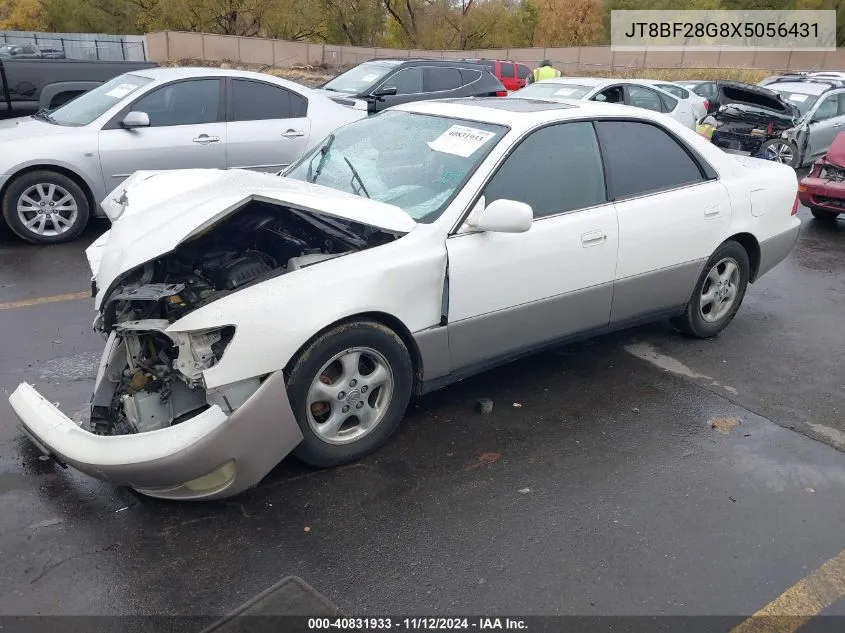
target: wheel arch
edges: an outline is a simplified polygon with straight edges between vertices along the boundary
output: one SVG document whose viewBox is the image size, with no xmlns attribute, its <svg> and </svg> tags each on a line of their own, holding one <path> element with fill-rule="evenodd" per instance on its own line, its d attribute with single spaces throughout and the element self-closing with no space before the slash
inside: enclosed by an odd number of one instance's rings
<svg viewBox="0 0 845 633">
<path fill-rule="evenodd" d="M 342 325 L 357 321 L 370 321 L 378 323 L 392 330 L 404 343 L 410 355 L 413 369 L 414 381 L 412 392 L 416 393 L 418 386 L 422 382 L 423 370 L 423 362 L 420 350 L 412 334 L 405 324 L 395 316 L 381 311 L 369 311 L 343 317 L 327 325 L 318 331 L 299 347 L 287 363 L 284 369 L 285 377 L 289 376 L 294 364 L 304 350 L 325 333 Z"/>
<path fill-rule="evenodd" d="M 753 283 L 757 279 L 761 257 L 760 245 L 757 239 L 751 233 L 743 232 L 732 235 L 724 241 L 734 241 L 740 244 L 746 251 L 749 257 L 750 269 L 749 283 Z"/>
<path fill-rule="evenodd" d="M 29 173 L 40 171 L 53 171 L 69 178 L 75 182 L 82 190 L 86 197 L 89 207 L 89 217 L 93 217 L 97 215 L 96 211 L 97 207 L 92 188 L 85 178 L 78 173 L 71 169 L 60 165 L 53 164 L 39 163 L 40 164 L 28 165 L 11 174 L 0 190 L 0 203 L 2 203 L 3 198 L 11 184 L 21 177 Z"/>
</svg>

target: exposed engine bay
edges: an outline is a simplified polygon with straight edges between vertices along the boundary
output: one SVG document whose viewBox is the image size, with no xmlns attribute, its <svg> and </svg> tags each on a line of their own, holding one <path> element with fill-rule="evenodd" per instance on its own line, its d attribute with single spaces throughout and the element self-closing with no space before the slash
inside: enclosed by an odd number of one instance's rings
<svg viewBox="0 0 845 633">
<path fill-rule="evenodd" d="M 219 360 L 234 335 L 234 326 L 198 333 L 164 333 L 170 324 L 192 311 L 222 297 L 258 283 L 342 255 L 393 241 L 396 236 L 369 226 L 253 200 L 239 210 L 163 256 L 127 273 L 113 283 L 103 301 L 95 327 L 108 337 L 91 404 L 90 431 L 108 436 L 152 431 L 176 424 L 215 404 L 228 413 L 238 408 L 261 385 L 258 377 L 215 390 L 205 390 L 201 374 Z"/>
</svg>

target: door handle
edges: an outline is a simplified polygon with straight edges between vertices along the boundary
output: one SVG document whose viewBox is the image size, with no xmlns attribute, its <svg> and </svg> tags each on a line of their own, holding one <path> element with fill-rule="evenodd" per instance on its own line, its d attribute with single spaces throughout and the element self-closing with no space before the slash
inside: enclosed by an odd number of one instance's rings
<svg viewBox="0 0 845 633">
<path fill-rule="evenodd" d="M 718 206 L 712 206 L 704 209 L 704 215 L 705 219 L 711 219 L 716 218 L 721 216 L 721 208 Z"/>
<path fill-rule="evenodd" d="M 197 137 L 193 139 L 193 142 L 204 145 L 211 143 L 219 142 L 219 137 L 213 136 L 209 136 L 205 134 L 202 134 Z"/>
<path fill-rule="evenodd" d="M 299 131 L 290 129 L 280 135 L 285 138 L 295 138 L 304 136 L 306 134 L 302 131 Z"/>
<path fill-rule="evenodd" d="M 600 244 L 607 240 L 606 232 L 599 230 L 582 234 L 581 238 L 582 246 L 586 248 Z"/>
<path fill-rule="evenodd" d="M 840 123 L 834 123 L 833 126 L 835 128 L 841 127 L 844 124 Z"/>
</svg>

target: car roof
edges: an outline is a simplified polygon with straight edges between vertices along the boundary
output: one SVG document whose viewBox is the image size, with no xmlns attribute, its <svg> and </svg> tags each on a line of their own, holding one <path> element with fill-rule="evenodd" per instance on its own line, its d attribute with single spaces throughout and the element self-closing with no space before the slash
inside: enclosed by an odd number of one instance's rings
<svg viewBox="0 0 845 633">
<path fill-rule="evenodd" d="M 784 82 L 780 82 L 772 83 L 765 86 L 768 90 L 791 92 L 795 93 L 813 95 L 819 95 L 830 90 L 833 86 L 832 85 L 816 81 L 814 82 L 804 81 Z"/>
<path fill-rule="evenodd" d="M 276 80 L 280 79 L 270 74 L 250 71 L 217 68 L 201 67 L 153 67 L 129 71 L 129 74 L 141 76 L 155 80 L 172 80 L 204 76 L 211 77 L 234 77 L 249 78 L 265 80 Z"/>
<path fill-rule="evenodd" d="M 374 58 L 366 61 L 371 62 L 385 62 L 397 65 L 414 65 L 423 63 L 428 65 L 443 66 L 466 66 L 477 63 L 475 60 L 451 59 L 429 58 L 421 57 L 413 58 L 415 57 L 408 58 L 404 57 L 400 58 Z"/>
<path fill-rule="evenodd" d="M 514 97 L 509 98 L 495 97 L 478 98 L 447 99 L 413 102 L 395 106 L 389 110 L 458 118 L 480 122 L 507 126 L 519 130 L 528 130 L 541 123 L 580 119 L 592 116 L 616 116 L 661 121 L 666 115 L 625 105 L 573 100 L 558 100 Z"/>
</svg>

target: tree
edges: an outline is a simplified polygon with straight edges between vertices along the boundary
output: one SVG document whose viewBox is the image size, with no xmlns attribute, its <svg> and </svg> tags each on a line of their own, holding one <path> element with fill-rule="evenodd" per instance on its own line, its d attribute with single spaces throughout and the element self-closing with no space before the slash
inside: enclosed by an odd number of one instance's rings
<svg viewBox="0 0 845 633">
<path fill-rule="evenodd" d="M 559 0 L 535 0 L 537 7 L 539 20 L 536 31 L 536 44 L 546 46 L 581 46 L 597 44 L 604 39 L 603 9 L 600 0 L 567 0 L 563 2 Z"/>
<path fill-rule="evenodd" d="M 44 18 L 44 8 L 41 0 L 0 0 L 0 29 L 32 31 L 43 31 L 47 28 Z"/>
</svg>

